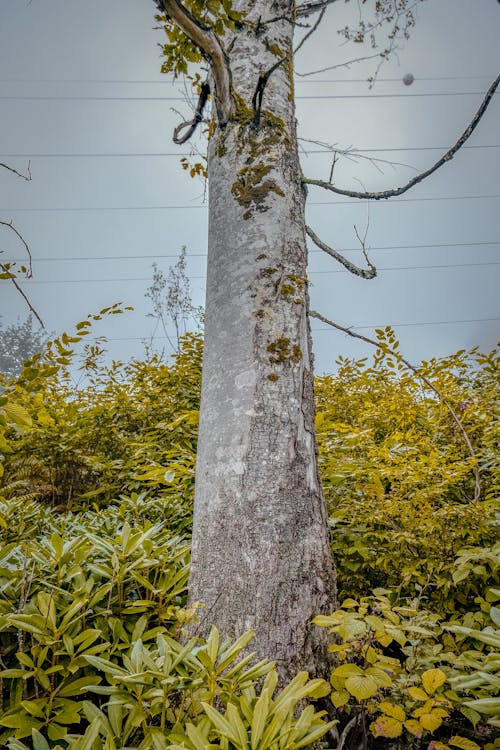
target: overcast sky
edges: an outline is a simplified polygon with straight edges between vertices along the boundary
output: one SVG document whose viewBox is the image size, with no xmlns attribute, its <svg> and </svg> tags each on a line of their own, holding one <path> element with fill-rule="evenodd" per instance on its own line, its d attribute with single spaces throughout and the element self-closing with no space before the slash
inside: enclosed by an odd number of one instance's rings
<svg viewBox="0 0 500 750">
<path fill-rule="evenodd" d="M 146 294 L 155 260 L 166 271 L 186 244 L 194 304 L 203 304 L 207 215 L 203 183 L 185 176 L 179 158 L 190 149 L 174 146 L 170 137 L 181 113 L 188 120 L 191 111 L 182 86 L 159 74 L 161 32 L 155 29 L 152 0 L 0 0 L 0 159 L 23 171 L 30 159 L 33 179 L 29 184 L 0 170 L 0 218 L 13 221 L 28 241 L 33 255 L 34 278 L 22 285 L 50 330 L 66 330 L 89 313 L 121 299 L 136 310 L 96 326 L 96 334 L 108 336 L 112 358 L 139 356 L 154 327 Z M 367 246 L 380 275 L 372 282 L 353 277 L 314 247 L 310 257 L 312 306 L 341 324 L 359 326 L 365 335 L 371 326 L 394 325 L 406 355 L 416 361 L 478 344 L 489 349 L 500 337 L 500 244 L 499 209 L 500 102 L 498 94 L 466 147 L 444 168 L 400 199 L 367 205 L 315 189 L 309 190 L 308 222 L 323 239 L 361 263 L 354 227 L 364 234 L 369 211 Z M 376 68 L 374 60 L 297 79 L 297 110 L 301 137 L 361 149 L 363 155 L 407 166 L 379 162 L 342 160 L 334 167 L 338 186 L 378 190 L 405 183 L 417 170 L 428 166 L 455 141 L 473 115 L 499 67 L 500 7 L 496 0 L 429 0 L 419 3 L 417 25 L 409 42 L 382 70 L 372 91 L 365 80 Z M 316 37 L 305 45 L 295 65 L 299 73 L 330 67 L 371 51 L 345 45 L 336 30 L 356 21 L 356 1 L 331 6 Z M 313 324 L 318 372 L 331 370 L 338 354 L 363 356 L 368 353 L 362 344 L 326 328 L 316 319 Z M 332 159 L 313 152 L 319 147 L 303 140 L 303 170 L 307 177 L 328 178 Z M 27 314 L 22 298 L 5 282 L 0 282 L 0 313 L 5 324 Z M 0 234 L 2 259 L 23 259 L 22 249 L 6 229 Z M 410 87 L 401 81 L 408 71 L 416 78 Z"/>
</svg>

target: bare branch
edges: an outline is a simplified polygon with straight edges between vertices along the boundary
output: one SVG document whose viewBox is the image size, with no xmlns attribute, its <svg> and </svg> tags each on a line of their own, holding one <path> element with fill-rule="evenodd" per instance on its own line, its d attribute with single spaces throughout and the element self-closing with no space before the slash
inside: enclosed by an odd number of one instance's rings
<svg viewBox="0 0 500 750">
<path fill-rule="evenodd" d="M 234 103 L 231 91 L 231 75 L 229 63 L 226 53 L 219 39 L 211 27 L 202 24 L 192 16 L 178 0 L 157 0 L 157 4 L 167 15 L 198 48 L 205 59 L 209 62 L 215 85 L 214 99 L 220 126 L 224 128 L 234 111 Z"/>
<path fill-rule="evenodd" d="M 295 12 L 296 18 L 304 17 L 310 15 L 314 13 L 319 12 L 326 10 L 327 7 L 337 1 L 335 0 L 311 0 L 311 2 L 308 2 L 302 5 L 297 6 Z"/>
<path fill-rule="evenodd" d="M 11 273 L 5 265 L 0 263 L 0 269 L 5 273 L 9 273 L 9 277 L 14 286 L 19 293 L 24 299 L 28 307 L 31 312 L 35 317 L 43 328 L 46 328 L 43 321 L 38 313 L 31 303 L 29 299 L 17 281 L 14 275 L 11 274 Z"/>
<path fill-rule="evenodd" d="M 360 268 L 354 264 L 337 251 L 322 241 L 309 226 L 306 226 L 306 233 L 319 248 L 328 254 L 344 266 L 350 272 L 365 279 L 371 279 L 377 276 L 377 272 L 375 267 L 369 260 L 362 241 L 363 251 L 369 267 L 368 269 L 364 269 Z"/>
<path fill-rule="evenodd" d="M 29 160 L 28 163 L 26 174 L 24 174 L 7 164 L 0 162 L 0 168 L 4 168 L 9 171 L 13 173 L 23 179 L 27 181 L 32 181 L 31 168 L 30 170 L 31 164 Z"/>
<path fill-rule="evenodd" d="M 319 16 L 316 20 L 314 24 L 308 31 L 301 40 L 295 49 L 293 54 L 296 54 L 317 29 L 321 23 L 325 14 L 326 10 L 326 5 L 321 11 Z"/>
<path fill-rule="evenodd" d="M 474 500 L 477 501 L 480 497 L 481 492 L 480 473 L 477 457 L 469 437 L 462 423 L 455 410 L 440 390 L 415 366 L 406 359 L 397 351 L 375 340 L 358 333 L 349 328 L 336 323 L 315 311 L 310 311 L 309 315 L 342 332 L 352 337 L 363 341 L 393 356 L 410 370 L 431 390 L 435 393 L 441 402 L 448 410 L 460 433 L 467 448 L 469 455 L 474 461 L 475 490 L 474 495 Z"/>
<path fill-rule="evenodd" d="M 479 123 L 491 101 L 500 82 L 500 74 L 493 82 L 486 93 L 480 106 L 470 123 L 453 146 L 432 166 L 414 177 L 402 187 L 378 192 L 360 192 L 338 188 L 331 183 L 326 181 L 304 178 L 303 183 L 318 186 L 338 194 L 350 197 L 362 199 L 371 199 L 375 200 L 386 199 L 403 194 L 432 174 L 447 162 L 451 160 L 455 154 L 465 143 L 469 138 Z"/>
<path fill-rule="evenodd" d="M 30 249 L 26 241 L 18 230 L 14 226 L 12 220 L 8 222 L 0 219 L 0 225 L 4 226 L 8 228 L 14 232 L 23 245 L 26 251 L 28 258 L 28 269 L 26 273 L 27 277 L 31 279 L 32 273 L 32 258 Z"/>
<path fill-rule="evenodd" d="M 301 73 L 297 71 L 294 71 L 297 76 L 301 77 L 305 77 L 321 73 L 340 68 L 345 68 L 349 69 L 352 64 L 369 60 L 380 57 L 382 53 L 375 53 L 370 55 L 352 59 L 346 62 L 336 64 L 319 69 L 311 71 L 305 73 Z"/>
<path fill-rule="evenodd" d="M 204 82 L 201 87 L 198 101 L 194 116 L 192 120 L 183 122 L 174 129 L 173 140 L 177 145 L 183 144 L 189 140 L 195 131 L 199 124 L 203 119 L 203 111 L 209 95 L 210 90 L 208 82 Z M 187 131 L 181 137 L 180 133 L 187 128 Z"/>
</svg>

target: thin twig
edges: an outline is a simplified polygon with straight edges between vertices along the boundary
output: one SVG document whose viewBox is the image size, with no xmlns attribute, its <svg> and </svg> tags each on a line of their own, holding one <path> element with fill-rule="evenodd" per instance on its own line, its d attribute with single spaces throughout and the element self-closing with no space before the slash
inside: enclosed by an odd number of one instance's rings
<svg viewBox="0 0 500 750">
<path fill-rule="evenodd" d="M 305 77 L 329 71 L 340 68 L 345 68 L 350 69 L 350 66 L 355 63 L 367 61 L 375 58 L 380 57 L 381 53 L 375 53 L 370 55 L 352 59 L 346 62 L 336 64 L 311 71 L 305 73 L 301 73 L 297 71 L 294 71 L 297 76 L 301 77 Z"/>
<path fill-rule="evenodd" d="M 479 123 L 490 103 L 500 82 L 500 74 L 493 82 L 486 93 L 480 106 L 470 123 L 452 147 L 435 162 L 431 167 L 415 176 L 401 187 L 378 192 L 361 192 L 344 189 L 336 187 L 332 183 L 308 178 L 303 178 L 304 183 L 324 188 L 338 194 L 350 197 L 362 199 L 371 199 L 375 200 L 386 199 L 403 194 L 432 174 L 447 162 L 451 160 L 457 151 L 462 147 L 472 134 Z"/>
<path fill-rule="evenodd" d="M 462 423 L 455 410 L 440 390 L 415 366 L 406 359 L 398 352 L 388 346 L 368 337 L 358 333 L 331 320 L 316 311 L 311 310 L 309 315 L 342 332 L 352 337 L 363 341 L 393 356 L 415 374 L 429 389 L 433 391 L 448 410 L 460 433 L 467 448 L 469 455 L 474 461 L 475 490 L 474 495 L 474 501 L 479 500 L 481 492 L 480 471 L 477 456 L 475 452 L 470 439 Z"/>
<path fill-rule="evenodd" d="M 354 147 L 350 146 L 346 148 L 339 148 L 334 145 L 315 139 L 299 137 L 298 142 L 309 143 L 319 146 L 327 152 L 333 153 L 334 157 L 343 157 L 356 163 L 360 160 L 365 160 L 372 164 L 380 173 L 384 173 L 379 164 L 384 164 L 390 166 L 394 169 L 399 165 L 417 172 L 418 170 L 415 166 L 404 162 L 399 162 L 370 156 L 364 153 L 359 153 Z M 302 151 L 306 157 L 311 154 L 302 146 Z M 330 177 L 329 182 L 332 182 Z"/>
</svg>

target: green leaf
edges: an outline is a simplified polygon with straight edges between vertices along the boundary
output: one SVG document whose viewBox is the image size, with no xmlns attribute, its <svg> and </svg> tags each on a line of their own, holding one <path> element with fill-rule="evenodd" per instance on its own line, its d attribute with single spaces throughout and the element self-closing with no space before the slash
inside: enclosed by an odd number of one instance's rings
<svg viewBox="0 0 500 750">
<path fill-rule="evenodd" d="M 50 747 L 47 741 L 40 732 L 36 729 L 32 729 L 32 734 L 33 750 L 50 750 Z"/>
<path fill-rule="evenodd" d="M 201 704 L 208 717 L 214 726 L 223 736 L 228 738 L 234 745 L 238 746 L 239 739 L 238 735 L 227 720 L 215 709 L 207 703 L 201 702 Z"/>
</svg>

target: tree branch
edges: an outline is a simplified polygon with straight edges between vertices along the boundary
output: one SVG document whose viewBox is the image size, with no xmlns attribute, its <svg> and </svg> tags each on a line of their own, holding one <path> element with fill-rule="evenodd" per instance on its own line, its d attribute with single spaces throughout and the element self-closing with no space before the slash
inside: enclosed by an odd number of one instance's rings
<svg viewBox="0 0 500 750">
<path fill-rule="evenodd" d="M 9 277 L 14 286 L 18 292 L 24 299 L 28 307 L 31 312 L 36 318 L 42 327 L 45 328 L 44 322 L 43 321 L 38 313 L 23 290 L 18 283 L 15 277 L 7 268 L 7 267 L 0 263 L 0 269 L 4 272 L 10 274 Z"/>
<path fill-rule="evenodd" d="M 312 14 L 318 12 L 325 10 L 327 6 L 333 4 L 337 0 L 312 0 L 312 1 L 296 7 L 296 13 L 295 11 L 296 18 L 304 17 Z"/>
<path fill-rule="evenodd" d="M 8 228 L 14 232 L 23 245 L 26 251 L 28 258 L 28 262 L 27 277 L 31 279 L 32 273 L 32 258 L 30 249 L 28 244 L 24 238 L 18 230 L 14 226 L 12 220 L 8 222 L 4 220 L 0 220 L 0 225 L 4 226 Z"/>
<path fill-rule="evenodd" d="M 491 101 L 500 82 L 500 74 L 493 82 L 486 93 L 484 98 L 479 108 L 470 123 L 453 146 L 431 167 L 412 178 L 411 180 L 401 187 L 378 192 L 360 192 L 338 188 L 330 182 L 306 178 L 303 178 L 303 183 L 318 186 L 338 194 L 354 198 L 379 200 L 401 195 L 432 174 L 447 162 L 451 160 L 455 154 L 465 143 L 469 138 L 479 123 Z"/>
<path fill-rule="evenodd" d="M 180 124 L 174 129 L 173 140 L 177 145 L 181 145 L 189 140 L 202 120 L 203 118 L 203 111 L 210 92 L 209 84 L 205 81 L 201 87 L 198 101 L 194 117 L 189 121 L 185 121 Z M 181 136 L 180 133 L 187 128 L 187 132 Z"/>
<path fill-rule="evenodd" d="M 27 172 L 24 174 L 7 164 L 0 162 L 0 168 L 4 168 L 18 176 L 27 181 L 31 181 L 32 177 L 30 167 L 30 161 L 28 161 Z"/>
<path fill-rule="evenodd" d="M 375 267 L 368 259 L 363 243 L 362 244 L 363 251 L 369 267 L 368 269 L 364 269 L 360 268 L 354 264 L 337 251 L 322 241 L 309 226 L 306 226 L 306 233 L 319 248 L 328 254 L 344 266 L 350 272 L 365 279 L 371 279 L 377 276 L 377 272 Z"/>
<path fill-rule="evenodd" d="M 220 127 L 224 127 L 233 113 L 234 103 L 231 91 L 231 74 L 227 55 L 219 39 L 211 27 L 202 24 L 192 16 L 178 0 L 156 0 L 157 4 L 178 27 L 193 43 L 198 48 L 205 59 L 209 62 L 215 85 L 214 99 Z"/>
<path fill-rule="evenodd" d="M 481 492 L 480 473 L 477 457 L 469 437 L 461 421 L 456 412 L 449 402 L 438 388 L 424 375 L 419 370 L 419 369 L 402 356 L 399 352 L 375 340 L 355 332 L 350 328 L 342 326 L 334 322 L 315 311 L 310 311 L 309 315 L 342 332 L 352 337 L 363 341 L 393 356 L 415 374 L 429 389 L 433 391 L 448 410 L 460 433 L 467 448 L 469 455 L 474 461 L 475 490 L 474 495 L 474 501 L 479 500 Z"/>
</svg>

